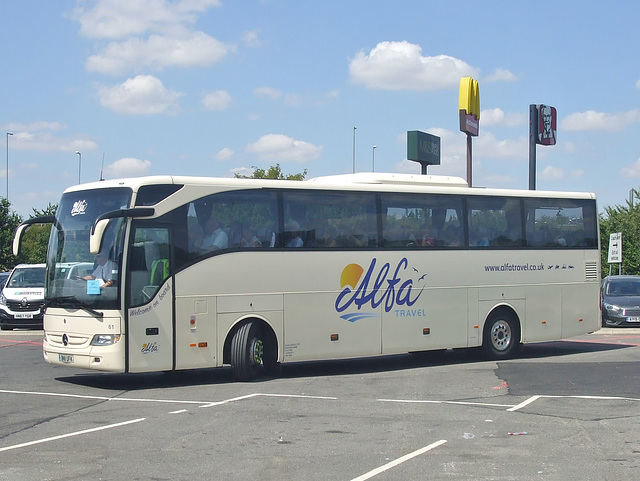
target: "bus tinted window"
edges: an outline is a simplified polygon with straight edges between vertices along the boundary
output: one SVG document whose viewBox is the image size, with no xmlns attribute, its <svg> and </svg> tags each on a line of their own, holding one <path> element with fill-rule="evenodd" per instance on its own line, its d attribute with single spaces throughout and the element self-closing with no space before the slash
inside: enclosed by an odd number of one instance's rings
<svg viewBox="0 0 640 481">
<path fill-rule="evenodd" d="M 464 231 L 462 217 L 462 198 L 454 196 L 443 196 L 412 194 L 382 194 L 381 199 L 381 209 L 384 247 L 429 247 L 434 246 L 451 247 L 462 246 L 464 242 Z"/>
<path fill-rule="evenodd" d="M 284 191 L 283 198 L 285 229 L 282 244 L 286 247 L 323 248 L 360 248 L 377 246 L 377 235 L 375 209 L 375 195 L 370 193 L 332 192 L 315 191 L 293 192 Z"/>
<path fill-rule="evenodd" d="M 515 246 L 523 246 L 523 234 L 521 204 L 519 199 L 511 198 L 481 197 L 468 197 L 469 245 L 480 247 L 498 246 L 502 247 Z"/>
<path fill-rule="evenodd" d="M 275 192 L 259 190 L 248 190 L 221 193 L 205 197 L 192 202 L 188 205 L 187 214 L 187 223 L 188 249 L 193 257 L 215 251 L 238 248 L 273 247 L 278 229 L 278 220 L 277 197 Z"/>
<path fill-rule="evenodd" d="M 526 230 L 528 245 L 532 247 L 550 247 L 554 248 L 575 247 L 594 247 L 598 246 L 595 202 L 587 201 L 563 199 L 525 199 L 525 208 Z"/>
<path fill-rule="evenodd" d="M 152 206 L 165 199 L 165 198 L 179 190 L 183 187 L 182 185 L 170 184 L 164 185 L 163 183 L 158 185 L 147 185 L 141 186 L 137 194 L 135 206 Z"/>
</svg>

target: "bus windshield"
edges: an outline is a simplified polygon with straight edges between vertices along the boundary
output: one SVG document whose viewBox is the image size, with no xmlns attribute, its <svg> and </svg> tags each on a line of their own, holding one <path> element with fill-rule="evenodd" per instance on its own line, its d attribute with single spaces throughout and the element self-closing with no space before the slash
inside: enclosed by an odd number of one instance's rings
<svg viewBox="0 0 640 481">
<path fill-rule="evenodd" d="M 56 219 L 50 235 L 47 258 L 46 299 L 47 306 L 84 309 L 88 310 L 114 308 L 119 308 L 119 291 L 120 273 L 119 266 L 121 262 L 125 219 L 119 218 L 111 220 L 106 230 L 100 252 L 95 256 L 90 253 L 89 244 L 90 231 L 98 216 L 111 211 L 128 207 L 131 201 L 132 191 L 128 187 L 70 192 L 63 195 L 56 213 Z"/>
</svg>

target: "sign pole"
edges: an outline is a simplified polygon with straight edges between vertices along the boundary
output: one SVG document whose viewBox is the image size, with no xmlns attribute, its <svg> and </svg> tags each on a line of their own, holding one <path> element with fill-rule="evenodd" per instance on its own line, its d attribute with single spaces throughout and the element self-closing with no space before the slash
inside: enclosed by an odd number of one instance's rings
<svg viewBox="0 0 640 481">
<path fill-rule="evenodd" d="M 466 139 L 466 146 L 467 168 L 467 178 L 468 186 L 472 188 L 472 136 L 469 134 L 467 134 Z"/>
<path fill-rule="evenodd" d="M 538 113 L 536 105 L 532 104 L 530 105 L 529 132 L 529 190 L 536 190 L 536 138 L 538 130 L 537 121 Z"/>
</svg>

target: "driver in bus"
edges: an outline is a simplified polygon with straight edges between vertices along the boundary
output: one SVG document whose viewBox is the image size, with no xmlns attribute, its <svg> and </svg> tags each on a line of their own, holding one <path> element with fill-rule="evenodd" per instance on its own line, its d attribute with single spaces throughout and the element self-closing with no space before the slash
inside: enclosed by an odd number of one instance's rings
<svg viewBox="0 0 640 481">
<path fill-rule="evenodd" d="M 108 287 L 115 284 L 115 278 L 117 274 L 117 266 L 113 261 L 109 260 L 107 254 L 103 252 L 99 252 L 96 257 L 97 266 L 92 274 L 82 277 L 86 280 L 93 280 L 95 279 L 100 280 L 100 287 Z"/>
</svg>

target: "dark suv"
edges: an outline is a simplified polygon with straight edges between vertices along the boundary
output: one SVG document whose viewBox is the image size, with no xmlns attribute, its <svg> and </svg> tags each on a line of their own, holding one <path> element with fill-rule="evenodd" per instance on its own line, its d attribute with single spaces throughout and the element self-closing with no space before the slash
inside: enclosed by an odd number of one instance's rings
<svg viewBox="0 0 640 481">
<path fill-rule="evenodd" d="M 624 275 L 618 275 L 616 276 L 609 276 L 603 281 L 601 299 L 602 325 L 606 327 L 624 326 L 623 325 L 640 327 L 640 276 Z"/>
</svg>

